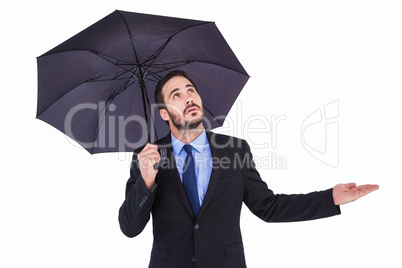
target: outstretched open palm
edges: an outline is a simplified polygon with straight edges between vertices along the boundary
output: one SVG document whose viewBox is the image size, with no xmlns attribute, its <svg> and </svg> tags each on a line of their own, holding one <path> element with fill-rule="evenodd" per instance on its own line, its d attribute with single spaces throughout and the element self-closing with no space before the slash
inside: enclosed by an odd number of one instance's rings
<svg viewBox="0 0 402 268">
<path fill-rule="evenodd" d="M 340 184 L 336 185 L 333 189 L 333 196 L 335 205 L 342 205 L 356 200 L 380 188 L 379 187 L 378 185 L 369 185 L 371 184 L 356 186 L 356 184 L 354 183 L 348 183 L 346 184 Z"/>
</svg>

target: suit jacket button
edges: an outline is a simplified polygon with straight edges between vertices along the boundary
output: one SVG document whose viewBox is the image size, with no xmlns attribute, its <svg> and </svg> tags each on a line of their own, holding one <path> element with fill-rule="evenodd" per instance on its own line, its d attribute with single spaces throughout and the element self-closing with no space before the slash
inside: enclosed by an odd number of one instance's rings
<svg viewBox="0 0 402 268">
<path fill-rule="evenodd" d="M 192 261 L 195 262 L 196 261 L 196 257 L 192 257 Z"/>
<path fill-rule="evenodd" d="M 198 228 L 199 230 L 199 224 L 195 224 L 194 228 L 197 230 Z"/>
</svg>

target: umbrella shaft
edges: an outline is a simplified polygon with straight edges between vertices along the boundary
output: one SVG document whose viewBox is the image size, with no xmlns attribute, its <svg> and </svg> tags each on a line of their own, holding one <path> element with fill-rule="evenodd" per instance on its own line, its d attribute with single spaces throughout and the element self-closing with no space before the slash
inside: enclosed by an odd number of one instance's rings
<svg viewBox="0 0 402 268">
<path fill-rule="evenodd" d="M 142 94 L 142 98 L 143 104 L 144 114 L 146 122 L 148 128 L 147 129 L 148 142 L 151 142 L 150 135 L 149 122 L 148 118 L 147 105 L 146 100 L 148 100 L 148 99 L 145 82 L 144 79 L 144 75 L 143 70 L 141 64 L 139 67 L 139 75 L 138 79 L 140 86 Z"/>
</svg>

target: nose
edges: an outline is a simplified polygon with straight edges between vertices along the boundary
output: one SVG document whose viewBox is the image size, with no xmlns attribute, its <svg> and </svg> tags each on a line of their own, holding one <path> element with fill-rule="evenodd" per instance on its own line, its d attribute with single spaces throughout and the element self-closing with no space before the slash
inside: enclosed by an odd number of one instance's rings
<svg viewBox="0 0 402 268">
<path fill-rule="evenodd" d="M 188 98 L 187 98 L 186 102 L 186 106 L 192 104 L 194 102 L 192 98 L 190 97 Z"/>
</svg>

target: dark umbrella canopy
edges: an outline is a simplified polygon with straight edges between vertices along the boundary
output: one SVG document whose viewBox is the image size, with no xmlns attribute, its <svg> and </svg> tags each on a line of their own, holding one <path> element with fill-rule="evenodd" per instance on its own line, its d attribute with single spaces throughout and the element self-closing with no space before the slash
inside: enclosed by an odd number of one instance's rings
<svg viewBox="0 0 402 268">
<path fill-rule="evenodd" d="M 126 151 L 131 151 L 149 141 L 153 141 L 167 134 L 169 130 L 168 125 L 161 119 L 153 97 L 153 92 L 159 79 L 172 70 L 178 69 L 185 70 L 195 83 L 202 98 L 205 111 L 205 126 L 209 129 L 221 126 L 226 116 L 249 77 L 231 49 L 213 22 L 209 22 L 120 11 L 115 11 L 58 46 L 37 58 L 38 68 L 38 94 L 37 117 L 70 136 L 91 153 Z"/>
</svg>

